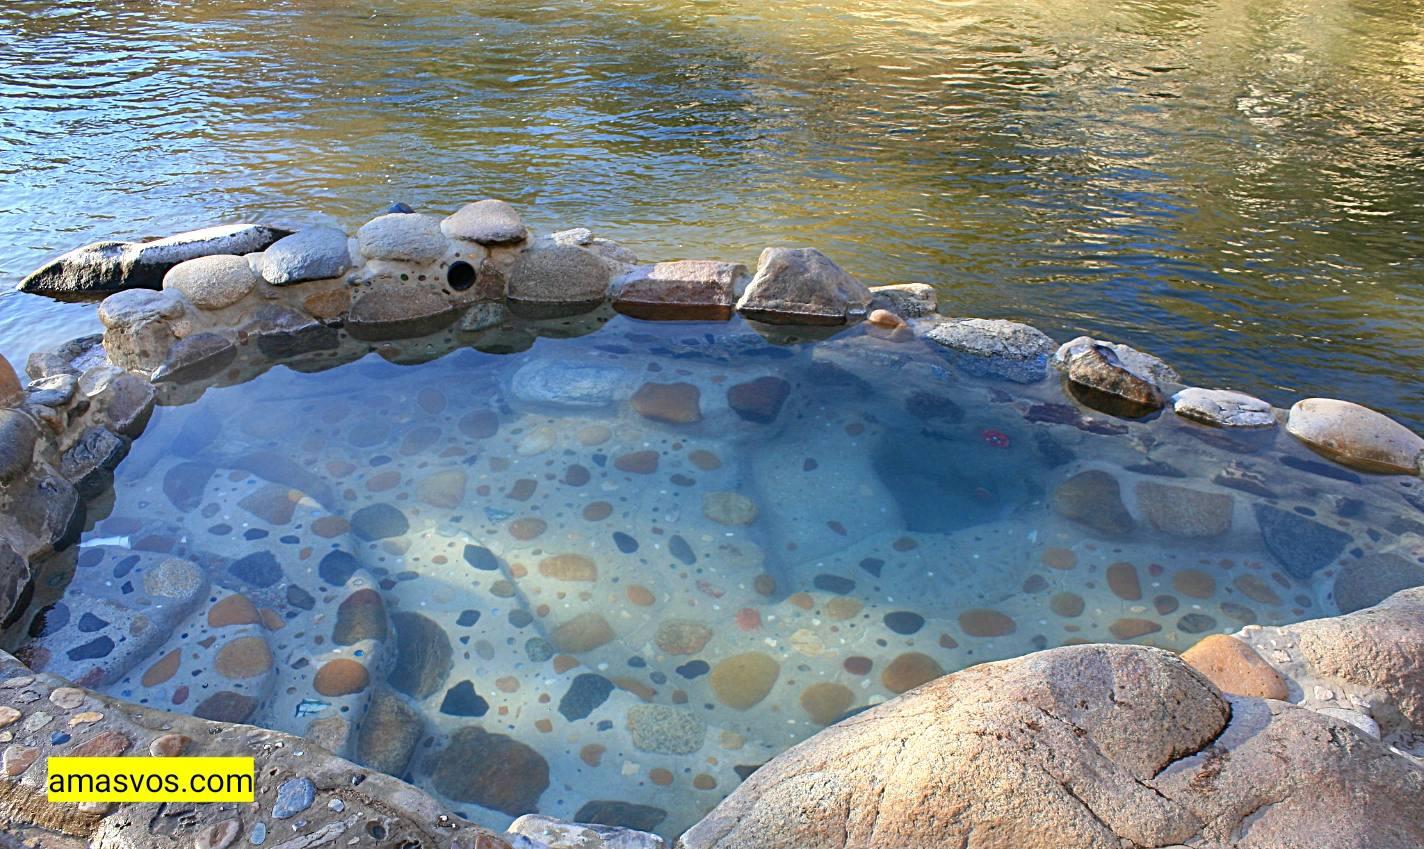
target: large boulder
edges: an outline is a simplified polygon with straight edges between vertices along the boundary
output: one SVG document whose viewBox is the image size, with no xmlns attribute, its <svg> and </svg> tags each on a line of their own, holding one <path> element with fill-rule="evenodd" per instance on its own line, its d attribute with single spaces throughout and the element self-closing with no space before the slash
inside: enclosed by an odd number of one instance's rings
<svg viewBox="0 0 1424 849">
<path fill-rule="evenodd" d="M 440 227 L 443 233 L 451 238 L 474 242 L 486 246 L 501 246 L 518 244 L 527 238 L 527 229 L 517 211 L 504 200 L 486 199 L 465 206 L 441 222 Z"/>
<path fill-rule="evenodd" d="M 506 293 L 510 308 L 518 316 L 537 319 L 571 316 L 594 309 L 606 300 L 611 277 L 610 266 L 597 254 L 578 246 L 553 244 L 523 253 L 518 257 L 508 276 Z"/>
<path fill-rule="evenodd" d="M 0 411 L 0 484 L 7 484 L 16 480 L 30 468 L 33 462 L 36 443 L 39 437 L 39 429 L 33 418 L 26 413 L 18 410 L 6 409 Z"/>
<path fill-rule="evenodd" d="M 26 277 L 20 284 L 21 291 L 48 294 L 110 293 L 133 288 L 159 289 L 168 271 L 180 263 L 204 256 L 227 254 L 241 255 L 262 250 L 289 233 L 285 230 L 258 224 L 235 224 L 202 229 L 147 242 L 104 242 L 87 245 L 58 257 Z"/>
<path fill-rule="evenodd" d="M 174 324 L 186 314 L 188 308 L 184 299 L 174 290 L 157 292 L 146 290 L 128 290 L 109 296 L 99 306 L 98 315 L 106 330 L 103 342 L 108 358 L 116 365 L 127 370 L 149 371 L 162 362 L 175 342 Z"/>
<path fill-rule="evenodd" d="M 354 298 L 345 327 L 354 338 L 370 341 L 380 341 L 421 336 L 441 330 L 454 322 L 459 314 L 458 310 L 437 292 L 411 284 L 386 283 L 370 286 Z"/>
<path fill-rule="evenodd" d="M 303 230 L 281 239 L 264 251 L 257 263 L 257 269 L 263 279 L 271 284 L 280 286 L 339 277 L 352 267 L 347 234 L 339 228 L 328 226 L 317 226 Z"/>
<path fill-rule="evenodd" d="M 737 300 L 745 288 L 748 276 L 746 267 L 739 264 L 705 260 L 687 260 L 660 263 L 635 269 L 617 279 L 612 286 L 612 306 L 618 312 L 636 318 L 651 320 L 726 320 L 730 317 Z"/>
<path fill-rule="evenodd" d="M 20 618 L 28 607 L 33 594 L 33 573 L 27 559 L 16 552 L 8 541 L 0 538 L 0 627 L 8 627 Z"/>
<path fill-rule="evenodd" d="M 8 406 L 20 400 L 24 389 L 17 374 L 7 359 L 0 355 L 0 406 Z"/>
<path fill-rule="evenodd" d="M 1364 471 L 1391 474 L 1420 474 L 1424 456 L 1424 438 L 1389 417 L 1357 404 L 1333 399 L 1311 398 L 1297 402 L 1291 409 L 1287 423 L 1287 431 L 1319 453 L 1341 463 Z"/>
<path fill-rule="evenodd" d="M 391 213 L 373 219 L 358 230 L 357 237 L 360 252 L 365 258 L 425 264 L 434 263 L 442 258 L 450 248 L 440 226 L 440 221 L 432 216 L 415 213 Z"/>
<path fill-rule="evenodd" d="M 996 377 L 1020 383 L 1033 383 L 1044 377 L 1050 356 L 1057 347 L 1051 338 L 1029 325 L 998 319 L 955 319 L 936 323 L 925 334 L 926 338 L 948 349 L 950 358 L 959 368 L 973 375 Z"/>
<path fill-rule="evenodd" d="M 678 842 L 681 849 L 867 849 L 882 847 L 1017 849 L 1108 849 L 1191 846 L 1250 849 L 1310 848 L 1405 849 L 1424 842 L 1424 823 L 1416 804 L 1424 786 L 1424 770 L 1344 723 L 1282 702 L 1224 696 L 1175 655 L 1147 647 L 1093 645 L 1062 648 L 974 668 L 937 680 L 832 727 L 764 765 Z"/>
<path fill-rule="evenodd" d="M 737 309 L 745 318 L 770 324 L 835 326 L 861 319 L 868 313 L 872 295 L 863 284 L 844 271 L 821 252 L 811 248 L 774 248 L 766 248 L 759 258 L 756 273 L 737 304 Z"/>
</svg>

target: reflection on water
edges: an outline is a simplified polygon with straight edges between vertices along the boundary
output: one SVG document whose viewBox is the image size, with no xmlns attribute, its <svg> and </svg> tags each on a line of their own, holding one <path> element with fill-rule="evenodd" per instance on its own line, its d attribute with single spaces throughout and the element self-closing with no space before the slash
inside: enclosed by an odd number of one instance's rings
<svg viewBox="0 0 1424 849">
<path fill-rule="evenodd" d="M 511 199 L 540 227 L 595 226 L 655 259 L 708 255 L 749 262 L 766 243 L 816 244 L 872 283 L 930 281 L 956 314 L 1024 317 L 1065 338 L 1083 330 L 1126 340 L 1167 357 L 1192 381 L 1232 385 L 1282 402 L 1297 394 L 1340 394 L 1424 422 L 1423 339 L 1424 173 L 1417 165 L 1424 133 L 1424 21 L 1413 2 L 1009 2 L 657 2 L 503 4 L 438 0 L 387 0 L 374 4 L 11 0 L 0 12 L 0 272 L 12 282 L 49 255 L 91 239 L 154 234 L 230 219 L 302 219 L 316 211 L 352 228 L 396 199 L 439 211 L 487 194 Z M 0 351 L 11 357 L 93 328 L 92 308 L 0 295 Z"/>
<path fill-rule="evenodd" d="M 1233 434 L 1166 417 L 1132 424 L 1082 416 L 1052 380 L 1028 387 L 965 378 L 933 348 L 850 332 L 818 344 L 772 348 L 742 325 L 648 325 L 621 318 L 589 337 L 539 341 L 525 353 L 498 356 L 465 349 L 413 368 L 373 356 L 316 374 L 280 369 L 181 407 L 164 407 L 119 470 L 114 492 L 77 550 L 53 561 L 39 579 L 36 617 L 18 626 L 9 643 L 29 664 L 149 705 L 288 730 L 439 794 L 460 813 L 497 829 L 527 810 L 679 834 L 767 759 L 830 723 L 944 673 L 977 663 L 1076 642 L 1133 641 L 1182 651 L 1205 635 L 1353 610 L 1424 578 L 1424 494 L 1412 477 L 1365 478 L 1315 457 L 1279 429 Z"/>
</svg>

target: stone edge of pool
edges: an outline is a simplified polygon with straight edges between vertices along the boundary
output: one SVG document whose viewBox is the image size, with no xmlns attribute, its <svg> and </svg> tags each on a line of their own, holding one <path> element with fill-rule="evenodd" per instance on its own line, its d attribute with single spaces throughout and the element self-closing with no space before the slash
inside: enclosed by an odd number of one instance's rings
<svg viewBox="0 0 1424 849">
<path fill-rule="evenodd" d="M 1013 321 L 942 317 L 933 288 L 919 283 L 868 288 L 814 248 L 767 248 L 753 272 L 738 264 L 703 259 L 644 264 L 627 248 L 579 228 L 536 239 L 511 206 L 485 199 L 442 219 L 397 207 L 349 235 L 330 226 L 292 232 L 258 225 L 228 225 L 143 243 L 99 243 L 69 252 L 25 279 L 27 292 L 109 294 L 99 306 L 105 332 L 29 356 L 26 385 L 0 360 L 0 611 L 6 627 L 22 617 L 33 593 L 34 563 L 78 541 L 86 500 L 100 495 L 157 404 L 219 382 L 247 379 L 274 363 L 304 361 L 326 369 L 383 344 L 450 332 L 457 344 L 489 336 L 513 320 L 534 334 L 569 335 L 618 313 L 645 320 L 725 321 L 738 314 L 771 340 L 822 336 L 858 323 L 888 343 L 927 339 L 965 373 L 1019 383 L 1037 383 L 1057 370 L 1074 399 L 1098 412 L 1127 419 L 1169 412 L 1212 428 L 1267 428 L 1279 426 L 1330 460 L 1370 473 L 1424 475 L 1424 439 L 1386 416 L 1345 401 L 1305 398 L 1287 412 L 1240 392 L 1184 386 L 1169 364 L 1126 345 L 1080 337 L 1061 345 L 1033 327 Z M 220 849 L 263 818 L 259 809 L 228 810 L 231 825 L 195 814 L 167 822 L 164 835 L 151 834 L 153 811 L 51 806 L 43 801 L 42 768 L 28 769 L 45 749 L 15 743 L 17 730 L 36 735 L 35 703 L 106 705 L 106 717 L 80 722 L 96 750 L 130 750 L 145 729 L 167 732 L 168 748 L 187 737 L 199 754 L 258 754 L 260 800 L 285 781 L 316 780 L 324 802 L 309 830 L 273 845 L 301 849 L 336 841 L 358 826 L 451 847 L 501 846 L 501 839 L 440 810 L 438 802 L 394 778 L 371 774 L 296 737 L 149 710 L 70 687 L 4 656 L 0 676 L 0 734 L 8 745 L 0 772 L 0 806 L 15 822 L 104 846 L 192 845 Z M 1169 712 L 1194 699 L 1201 716 L 1226 711 L 1210 737 L 1226 741 L 1243 699 L 1283 699 L 1328 710 L 1316 691 L 1353 687 L 1390 718 L 1384 739 L 1411 750 L 1424 728 L 1424 592 L 1412 589 L 1366 611 L 1330 619 L 1209 638 L 1184 655 L 1194 672 L 1168 652 L 1140 647 L 1076 646 L 975 668 L 1012 671 L 1015 664 L 1046 664 L 1049 678 L 1091 701 L 1127 688 L 1138 699 L 1154 691 Z M 878 831 L 882 800 L 866 832 L 854 798 L 802 800 L 828 810 L 827 818 L 797 819 L 787 794 L 805 782 L 797 767 L 849 734 L 879 736 L 861 729 L 875 717 L 965 686 L 958 672 L 823 732 L 771 762 L 682 839 L 684 847 L 816 846 L 831 833 L 859 836 L 844 845 L 932 844 L 920 819 L 902 810 Z M 1231 840 L 1230 811 L 1206 800 L 1220 765 L 1200 765 L 1185 794 L 1143 819 L 1113 812 L 1136 804 L 1120 785 L 1074 788 L 1082 775 L 1054 779 L 1089 819 L 1019 808 L 1023 820 L 1062 829 L 1055 838 L 1094 832 L 1137 841 Z M 1074 728 L 1130 782 L 1154 781 L 1171 770 L 1142 771 L 1163 728 L 1138 715 L 1138 728 Z M 505 838 L 523 846 L 619 845 L 661 845 L 651 835 L 599 834 L 531 816 Z M 1344 628 L 1363 658 L 1348 662 L 1302 647 L 1309 629 Z M 1258 719 L 1259 732 L 1311 736 L 1274 700 Z M 1424 845 L 1424 824 L 1404 818 L 1393 827 L 1405 846 Z M 1402 754 L 1394 778 L 1424 788 L 1424 769 Z M 1350 780 L 1349 748 L 1315 752 Z M 1033 705 L 1040 694 L 1008 687 L 1005 705 Z M 1196 753 L 1226 750 L 1208 740 L 1182 745 Z M 1359 714 L 1332 719 L 1347 728 L 1374 722 Z M 838 779 L 844 787 L 880 778 L 873 775 Z M 1176 690 L 1137 690 L 1171 679 Z M 1376 816 L 1356 826 L 1386 828 Z M 988 799 L 965 802 L 989 811 Z"/>
</svg>

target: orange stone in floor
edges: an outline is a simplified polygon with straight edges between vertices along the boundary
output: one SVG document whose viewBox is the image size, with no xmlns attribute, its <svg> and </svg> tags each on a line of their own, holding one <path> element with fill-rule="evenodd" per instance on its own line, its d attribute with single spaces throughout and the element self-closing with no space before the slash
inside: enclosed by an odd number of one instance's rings
<svg viewBox="0 0 1424 849">
<path fill-rule="evenodd" d="M 181 659 L 180 649 L 174 649 L 157 661 L 144 672 L 141 682 L 144 687 L 151 687 L 159 685 L 171 679 L 179 668 Z"/>
<path fill-rule="evenodd" d="M 623 454 L 616 458 L 614 462 L 615 467 L 620 471 L 632 474 L 651 474 L 657 470 L 659 462 L 659 456 L 656 451 L 646 450 Z"/>
<path fill-rule="evenodd" d="M 1125 562 L 1118 562 L 1110 565 L 1106 571 L 1106 577 L 1109 588 L 1118 598 L 1129 601 L 1134 601 L 1142 599 L 1142 592 L 1138 572 L 1133 564 Z"/>
<path fill-rule="evenodd" d="M 655 598 L 652 592 L 644 586 L 638 585 L 631 585 L 625 589 L 626 598 L 633 604 L 639 606 L 650 606 L 655 603 Z"/>
<path fill-rule="evenodd" d="M 688 456 L 689 461 L 697 468 L 704 471 L 711 471 L 720 468 L 722 463 L 719 457 L 715 454 L 709 451 L 699 449 L 691 452 Z"/>
<path fill-rule="evenodd" d="M 1236 695 L 1283 700 L 1288 698 L 1289 694 L 1285 679 L 1249 645 L 1234 637 L 1219 634 L 1206 637 L 1182 654 L 1182 659 L 1203 675 L 1220 690 Z"/>
<path fill-rule="evenodd" d="M 716 780 L 710 775 L 703 773 L 695 776 L 692 782 L 693 788 L 701 790 L 712 790 L 716 788 L 717 784 Z"/>
<path fill-rule="evenodd" d="M 220 674 L 229 679 L 238 679 L 249 678 L 267 671 L 272 666 L 273 658 L 265 640 L 259 637 L 242 637 L 232 640 L 220 649 L 214 662 L 214 666 Z"/>
<path fill-rule="evenodd" d="M 590 767 L 597 767 L 600 765 L 602 756 L 605 751 L 605 747 L 599 744 L 589 744 L 582 747 L 579 754 L 581 760 Z"/>
<path fill-rule="evenodd" d="M 1042 563 L 1054 569 L 1065 570 L 1074 568 L 1077 562 L 1076 554 L 1069 549 L 1060 547 L 1049 547 L 1044 550 L 1041 556 Z"/>
<path fill-rule="evenodd" d="M 257 607 L 243 594 L 232 594 L 216 602 L 208 613 L 207 619 L 209 626 L 216 628 L 259 623 L 261 619 Z"/>
<path fill-rule="evenodd" d="M 1259 603 L 1274 605 L 1279 605 L 1282 601 L 1272 588 L 1255 575 L 1243 574 L 1238 576 L 1233 580 L 1232 586 L 1250 599 Z"/>
<path fill-rule="evenodd" d="M 612 513 L 612 507 L 608 502 L 602 501 L 597 501 L 589 504 L 583 509 L 582 514 L 584 519 L 590 521 L 601 521 L 608 518 Z"/>
<path fill-rule="evenodd" d="M 1129 640 L 1138 638 L 1161 630 L 1160 624 L 1151 620 L 1127 617 L 1118 619 L 1110 625 L 1109 630 L 1115 638 L 1122 640 Z"/>
<path fill-rule="evenodd" d="M 908 652 L 895 657 L 881 672 L 881 683 L 893 693 L 899 694 L 944 675 L 944 670 L 937 661 L 925 654 L 916 652 Z"/>
<path fill-rule="evenodd" d="M 645 383 L 632 395 L 631 404 L 640 415 L 654 421 L 676 424 L 701 422 L 700 391 L 694 384 L 682 382 L 672 383 Z"/>
<path fill-rule="evenodd" d="M 587 652 L 606 644 L 614 639 L 615 635 L 610 625 L 599 613 L 585 612 L 557 627 L 551 634 L 551 641 L 559 650 L 572 654 Z"/>
<path fill-rule="evenodd" d="M 832 682 L 820 682 L 809 686 L 801 693 L 800 704 L 813 721 L 820 725 L 829 725 L 846 712 L 854 701 L 854 692 L 844 685 Z"/>
<path fill-rule="evenodd" d="M 350 526 L 346 519 L 337 516 L 324 516 L 312 521 L 311 530 L 317 535 L 323 538 L 331 539 L 347 532 Z"/>
<path fill-rule="evenodd" d="M 1210 598 L 1215 592 L 1216 584 L 1215 579 L 1210 575 L 1197 569 L 1188 569 L 1173 574 L 1172 583 L 1175 590 L 1183 595 L 1199 599 Z"/>
<path fill-rule="evenodd" d="M 314 689 L 321 695 L 331 697 L 349 695 L 363 691 L 369 683 L 369 675 L 366 667 L 356 661 L 345 658 L 338 658 L 325 663 L 317 673 L 314 680 Z"/>
<path fill-rule="evenodd" d="M 674 778 L 672 772 L 664 768 L 658 767 L 649 771 L 649 778 L 656 786 L 668 786 L 673 782 Z"/>
<path fill-rule="evenodd" d="M 1050 599 L 1050 609 L 1059 616 L 1067 618 L 1073 618 L 1082 614 L 1085 608 L 1085 600 L 1075 593 L 1063 592 L 1055 595 Z"/>
<path fill-rule="evenodd" d="M 977 637 L 993 637 L 1002 636 L 1013 633 L 1016 629 L 1016 625 L 1013 619 L 1002 612 L 990 609 L 979 608 L 964 611 L 959 616 L 959 624 L 966 634 Z"/>
</svg>

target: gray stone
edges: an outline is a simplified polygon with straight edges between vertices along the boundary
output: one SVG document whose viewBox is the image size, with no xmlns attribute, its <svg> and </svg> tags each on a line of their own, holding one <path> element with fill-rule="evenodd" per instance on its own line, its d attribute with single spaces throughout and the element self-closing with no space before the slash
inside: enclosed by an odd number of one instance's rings
<svg viewBox="0 0 1424 849">
<path fill-rule="evenodd" d="M 1369 472 L 1389 474 L 1421 474 L 1424 458 L 1424 438 L 1389 417 L 1357 404 L 1332 399 L 1312 398 L 1299 401 L 1291 408 L 1287 424 L 1287 431 L 1319 453 L 1345 465 Z"/>
<path fill-rule="evenodd" d="M 164 276 L 163 289 L 179 291 L 192 305 L 205 310 L 223 309 L 240 301 L 256 287 L 257 279 L 244 257 L 233 255 L 212 255 L 189 260 L 175 266 Z"/>
<path fill-rule="evenodd" d="M 309 778 L 293 778 L 282 783 L 278 788 L 276 799 L 270 812 L 274 819 L 288 819 L 308 809 L 315 800 L 316 790 L 314 783 Z"/>
<path fill-rule="evenodd" d="M 236 341 L 221 333 L 213 332 L 202 332 L 181 339 L 172 346 L 164 360 L 152 374 L 153 383 L 175 382 L 179 383 L 205 379 L 219 374 L 235 360 L 237 353 Z"/>
<path fill-rule="evenodd" d="M 449 251 L 449 245 L 441 230 L 439 220 L 429 215 L 409 213 L 391 213 L 374 219 L 358 229 L 357 238 L 360 252 L 367 258 L 402 261 L 424 264 L 437 262 Z"/>
<path fill-rule="evenodd" d="M 79 439 L 62 455 L 60 471 L 62 475 L 74 485 L 82 498 L 93 498 L 103 492 L 112 481 L 112 473 L 129 451 L 129 440 L 103 427 L 93 426 L 84 430 Z"/>
<path fill-rule="evenodd" d="M 441 222 L 440 229 L 447 237 L 475 242 L 487 246 L 510 245 L 520 243 L 527 237 L 527 230 L 517 211 L 509 204 L 501 200 L 486 199 L 465 206 Z"/>
<path fill-rule="evenodd" d="M 1252 506 L 1266 547 L 1276 558 L 1290 575 L 1301 580 L 1307 580 L 1316 572 L 1335 561 L 1352 539 L 1349 534 L 1293 512 L 1258 503 Z"/>
<path fill-rule="evenodd" d="M 37 293 L 107 293 L 136 288 L 159 289 L 168 271 L 180 263 L 201 257 L 222 254 L 240 255 L 262 250 L 289 233 L 276 228 L 252 224 L 235 224 L 202 229 L 148 242 L 101 242 L 82 247 L 61 256 L 38 269 L 20 283 L 21 291 Z"/>
<path fill-rule="evenodd" d="M 490 329 L 503 324 L 510 319 L 509 309 L 502 303 L 478 303 L 471 306 L 461 317 L 458 323 L 458 330 L 465 332 L 477 332 Z"/>
<path fill-rule="evenodd" d="M 938 306 L 937 293 L 932 285 L 920 283 L 888 285 L 868 288 L 872 295 L 872 307 L 886 309 L 905 319 L 925 317 L 936 315 Z"/>
<path fill-rule="evenodd" d="M 33 594 L 33 573 L 27 560 L 15 551 L 8 541 L 0 539 L 0 627 L 8 627 L 20 618 L 28 607 Z"/>
<path fill-rule="evenodd" d="M 35 446 L 39 436 L 38 426 L 30 416 L 22 411 L 11 409 L 0 409 L 0 483 L 11 483 L 28 471 L 33 462 Z"/>
<path fill-rule="evenodd" d="M 1029 325 L 1004 320 L 972 319 L 955 319 L 937 323 L 924 334 L 926 338 L 950 350 L 950 359 L 961 369 L 976 376 L 996 377 L 1020 383 L 1031 383 L 1043 379 L 1049 358 L 1057 347 L 1051 338 Z"/>
<path fill-rule="evenodd" d="M 611 291 L 613 308 L 620 313 L 645 320 L 726 320 L 730 318 L 737 300 L 744 291 L 748 278 L 747 268 L 739 264 L 705 260 L 688 260 L 660 263 L 635 269 L 621 276 L 613 283 Z"/>
<path fill-rule="evenodd" d="M 446 747 L 436 758 L 432 781 L 438 792 L 451 799 L 473 803 L 511 815 L 519 815 L 535 812 L 541 795 L 549 785 L 548 763 L 536 750 L 505 735 L 488 733 L 478 726 L 468 726 L 455 731 Z"/>
<path fill-rule="evenodd" d="M 834 326 L 861 319 L 868 313 L 872 295 L 864 285 L 848 274 L 822 253 L 812 248 L 767 248 L 760 255 L 756 272 L 736 307 L 745 318 L 771 324 L 813 325 Z"/>
<path fill-rule="evenodd" d="M 706 723 L 688 711 L 673 706 L 654 704 L 638 704 L 627 711 L 627 726 L 634 746 L 641 751 L 653 753 L 686 755 L 698 751 L 702 746 L 706 732 Z"/>
<path fill-rule="evenodd" d="M 520 367 L 511 379 L 511 393 L 521 401 L 538 404 L 580 408 L 594 408 L 608 405 L 630 398 L 634 391 L 633 375 L 617 367 L 561 358 L 535 360 Z"/>
<path fill-rule="evenodd" d="M 373 285 L 357 296 L 353 302 L 347 321 L 347 329 L 353 337 L 367 341 L 381 341 L 422 336 L 441 330 L 453 323 L 459 315 L 458 310 L 436 292 L 413 284 L 387 284 Z"/>
<path fill-rule="evenodd" d="M 121 435 L 131 439 L 141 435 L 149 421 L 156 401 L 156 391 L 149 381 L 137 375 L 125 373 L 114 378 L 107 388 L 109 394 L 106 411 L 110 428 Z"/>
<path fill-rule="evenodd" d="M 316 226 L 295 233 L 277 241 L 261 254 L 257 270 L 261 277 L 270 284 L 280 286 L 339 277 L 351 268 L 347 234 L 339 228 L 328 226 Z"/>
<path fill-rule="evenodd" d="M 1350 613 L 1374 606 L 1397 592 L 1424 585 L 1424 566 L 1393 553 L 1378 553 L 1343 563 L 1334 581 L 1334 595 L 1336 603 L 1342 613 Z"/>
<path fill-rule="evenodd" d="M 609 267 L 598 255 L 579 247 L 554 245 L 525 252 L 515 262 L 508 276 L 507 293 L 510 309 L 521 317 L 540 319 L 568 316 L 591 310 L 602 304 L 607 295 L 611 275 Z"/>
<path fill-rule="evenodd" d="M 103 334 L 93 334 L 68 341 L 51 351 L 34 352 L 29 355 L 26 366 L 26 373 L 33 381 L 60 374 L 79 375 L 89 368 L 104 361 Z"/>
<path fill-rule="evenodd" d="M 1274 426 L 1275 422 L 1273 409 L 1268 402 L 1240 392 L 1197 388 L 1189 388 L 1176 393 L 1172 398 L 1174 412 L 1179 416 L 1219 427 L 1234 428 L 1253 428 Z"/>
<path fill-rule="evenodd" d="M 276 304 L 265 304 L 253 312 L 250 320 L 242 327 L 242 331 L 254 337 L 260 351 L 269 358 L 280 359 L 319 351 L 334 350 L 339 346 L 339 334 L 336 330 L 292 308 Z"/>
<path fill-rule="evenodd" d="M 440 690 L 453 666 L 452 651 L 448 636 L 438 623 L 428 617 L 414 612 L 403 611 L 392 614 L 391 619 L 396 629 L 397 644 L 395 664 L 388 678 L 388 683 L 396 690 L 418 699 L 423 699 Z"/>
<path fill-rule="evenodd" d="M 25 403 L 57 409 L 67 406 L 75 397 L 79 387 L 79 381 L 76 374 L 57 374 L 52 376 L 33 381 L 26 391 Z"/>
<path fill-rule="evenodd" d="M 185 300 L 174 290 L 157 292 L 144 289 L 134 289 L 111 295 L 100 304 L 98 316 L 107 329 L 104 339 L 104 347 L 112 364 L 128 370 L 148 371 L 162 362 L 177 338 L 173 331 L 173 322 L 185 315 L 187 308 Z"/>
<path fill-rule="evenodd" d="M 650 833 L 621 827 L 583 823 L 570 823 L 547 816 L 535 814 L 527 814 L 516 819 L 509 827 L 508 834 L 527 838 L 535 842 L 536 846 L 552 849 L 665 849 L 666 843 L 659 837 Z"/>
<path fill-rule="evenodd" d="M 1137 499 L 1142 514 L 1155 529 L 1181 537 L 1205 538 L 1223 535 L 1231 529 L 1234 509 L 1234 499 L 1227 493 L 1201 490 L 1153 481 L 1142 481 L 1137 486 Z"/>
</svg>

